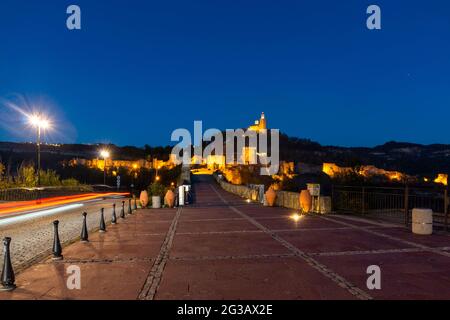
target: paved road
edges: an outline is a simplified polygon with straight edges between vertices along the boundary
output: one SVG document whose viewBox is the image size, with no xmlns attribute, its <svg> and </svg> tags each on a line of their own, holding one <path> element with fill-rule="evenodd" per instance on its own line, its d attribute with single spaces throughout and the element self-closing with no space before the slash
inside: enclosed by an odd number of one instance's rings
<svg viewBox="0 0 450 320">
<path fill-rule="evenodd" d="M 65 248 L 63 262 L 47 260 L 32 266 L 19 274 L 16 281 L 18 288 L 11 293 L 0 293 L 0 299 L 258 299 L 450 299 L 450 235 L 415 236 L 403 228 L 345 216 L 306 216 L 297 221 L 291 219 L 292 210 L 249 204 L 242 199 L 224 191 L 210 179 L 201 179 L 195 184 L 196 204 L 179 209 L 150 209 L 140 210 L 118 225 L 110 226 L 105 234 L 94 233 L 89 244 L 77 242 Z M 367 266 L 378 265 L 381 270 L 381 290 L 370 290 L 367 286 Z M 69 290 L 66 285 L 68 266 L 80 266 L 81 274 L 81 289 Z"/>
<path fill-rule="evenodd" d="M 58 212 L 41 217 L 34 218 L 27 221 L 13 222 L 9 222 L 10 217 L 2 217 L 0 220 L 0 240 L 7 236 L 12 238 L 11 246 L 12 256 L 12 261 L 16 271 L 19 271 L 37 259 L 41 258 L 51 253 L 53 238 L 53 220 L 59 220 L 59 234 L 62 243 L 67 243 L 72 241 L 80 236 L 82 223 L 82 212 L 88 212 L 87 223 L 89 230 L 94 230 L 99 227 L 100 215 L 100 209 L 105 207 L 105 219 L 108 223 L 111 218 L 112 208 L 112 204 L 116 203 L 116 213 L 118 218 L 120 211 L 122 198 L 110 199 L 112 198 L 71 204 L 67 208 L 74 208 L 62 212 Z M 17 216 L 27 216 L 27 214 L 22 214 Z M 60 206 L 63 208 L 68 206 Z"/>
</svg>

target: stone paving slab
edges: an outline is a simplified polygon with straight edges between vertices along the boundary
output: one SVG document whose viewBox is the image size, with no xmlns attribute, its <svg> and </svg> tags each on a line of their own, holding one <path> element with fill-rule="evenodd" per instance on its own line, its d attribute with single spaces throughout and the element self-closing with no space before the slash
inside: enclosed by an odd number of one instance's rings
<svg viewBox="0 0 450 320">
<path fill-rule="evenodd" d="M 192 232 L 208 232 L 239 231 L 243 231 L 258 230 L 255 226 L 244 220 L 221 220 L 219 221 L 201 220 L 199 221 L 180 221 L 177 229 L 177 233 Z"/>
<path fill-rule="evenodd" d="M 325 221 L 320 219 L 316 217 L 309 217 L 305 216 L 301 218 L 298 222 L 293 221 L 288 215 L 284 215 L 279 218 L 265 218 L 253 217 L 256 221 L 268 228 L 272 230 L 281 229 L 301 229 L 320 228 L 318 229 L 327 228 L 338 228 L 343 226 L 339 224 L 331 221 Z M 247 211 L 243 208 L 243 212 L 247 213 Z"/>
<path fill-rule="evenodd" d="M 11 293 L 0 293 L 0 300 L 21 299 L 62 299 L 67 300 L 74 299 L 89 300 L 93 299 L 124 300 L 135 299 L 145 280 L 151 267 L 150 261 L 126 261 L 124 262 L 95 262 L 45 263 L 37 264 L 19 275 L 17 282 L 18 288 Z M 81 277 L 81 290 L 69 290 L 66 284 L 67 278 L 66 269 L 72 265 L 76 265 L 80 267 Z"/>
<path fill-rule="evenodd" d="M 289 253 L 284 247 L 265 234 L 257 233 L 239 233 L 237 234 L 200 234 L 178 235 L 175 237 L 173 247 L 171 251 L 171 257 L 178 257 L 207 256 L 222 255 L 230 256 L 239 255 L 279 254 Z"/>
<path fill-rule="evenodd" d="M 319 272 L 311 271 L 310 267 L 303 261 L 290 257 L 269 258 L 265 258 L 217 260 L 177 261 L 169 261 L 161 284 L 156 299 L 257 299 L 270 300 L 293 299 L 355 299 L 347 291 L 336 286 L 332 281 L 325 279 Z"/>
<path fill-rule="evenodd" d="M 424 252 L 417 252 L 405 253 L 399 252 L 397 253 L 355 255 L 350 255 L 322 257 L 317 257 L 318 260 L 334 269 L 334 270 L 359 286 L 365 286 L 367 279 L 365 271 L 368 265 L 378 265 L 381 269 L 381 290 L 372 290 L 371 294 L 374 298 L 387 299 L 450 299 L 450 287 L 449 258 L 432 253 Z"/>
<path fill-rule="evenodd" d="M 239 218 L 234 214 L 233 214 L 228 211 L 221 211 L 217 208 L 205 210 L 200 210 L 202 209 L 195 208 L 195 210 L 186 210 L 180 218 L 180 221 L 189 220 L 215 219 L 237 218 Z"/>
<path fill-rule="evenodd" d="M 140 237 L 139 241 L 132 239 L 125 241 L 91 241 L 88 243 L 78 243 L 68 247 L 64 252 L 65 259 L 74 261 L 78 260 L 101 259 L 127 259 L 156 257 L 158 255 L 161 244 L 165 236 L 161 235 L 162 236 Z"/>
<path fill-rule="evenodd" d="M 373 250 L 390 249 L 397 249 L 410 248 L 412 247 L 392 240 L 380 238 L 379 236 L 365 233 L 363 231 L 353 230 L 332 230 L 324 230 L 304 232 L 283 232 L 280 236 L 301 250 L 308 253 L 315 252 L 326 252 L 349 251 Z"/>
<path fill-rule="evenodd" d="M 375 228 L 371 230 L 383 232 L 385 234 L 399 238 L 407 241 L 411 241 L 420 244 L 431 247 L 435 247 L 450 246 L 450 235 L 442 233 L 438 234 L 435 233 L 432 237 L 428 236 L 413 234 L 409 229 L 402 227 L 395 228 Z"/>
</svg>

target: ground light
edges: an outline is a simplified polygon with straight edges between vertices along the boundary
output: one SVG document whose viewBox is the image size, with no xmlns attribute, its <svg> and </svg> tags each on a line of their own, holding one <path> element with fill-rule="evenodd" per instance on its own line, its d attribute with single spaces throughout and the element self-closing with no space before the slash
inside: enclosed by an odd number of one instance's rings
<svg viewBox="0 0 450 320">
<path fill-rule="evenodd" d="M 295 222 L 297 222 L 302 219 L 303 216 L 298 214 L 299 213 L 295 213 L 291 215 L 290 218 L 291 219 Z"/>
</svg>

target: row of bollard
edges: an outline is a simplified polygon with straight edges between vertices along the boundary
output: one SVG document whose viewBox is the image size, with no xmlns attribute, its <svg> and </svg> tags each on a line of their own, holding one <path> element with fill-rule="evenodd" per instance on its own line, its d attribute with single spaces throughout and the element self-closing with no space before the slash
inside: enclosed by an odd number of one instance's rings
<svg viewBox="0 0 450 320">
<path fill-rule="evenodd" d="M 11 238 L 6 236 L 3 240 L 4 261 L 2 270 L 0 291 L 10 291 L 16 289 L 14 271 L 12 266 L 10 248 Z M 52 260 L 63 260 L 62 247 L 59 236 L 59 220 L 54 220 L 53 225 L 54 235 L 52 251 L 53 256 Z M 83 215 L 82 229 L 80 237 L 80 242 L 89 242 L 88 238 L 87 217 L 87 213 L 83 212 L 82 217 Z M 101 208 L 100 219 L 99 232 L 102 233 L 106 232 L 106 225 L 104 215 L 104 208 Z M 116 204 L 113 204 L 111 220 L 111 224 L 117 224 L 116 208 Z M 132 214 L 132 211 L 137 210 L 137 205 L 136 198 L 134 198 L 134 208 L 132 209 L 131 199 L 128 200 L 128 214 Z M 120 216 L 121 219 L 125 219 L 125 201 L 122 201 Z"/>
</svg>

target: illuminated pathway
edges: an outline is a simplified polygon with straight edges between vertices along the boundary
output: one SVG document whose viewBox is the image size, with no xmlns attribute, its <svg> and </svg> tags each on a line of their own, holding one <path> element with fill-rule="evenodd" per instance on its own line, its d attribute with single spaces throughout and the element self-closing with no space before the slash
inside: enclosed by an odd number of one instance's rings
<svg viewBox="0 0 450 320">
<path fill-rule="evenodd" d="M 237 197 L 224 191 L 208 177 L 196 176 L 195 191 L 196 204 L 179 209 L 140 210 L 117 225 L 108 227 L 106 234 L 91 234 L 89 243 L 75 243 L 63 249 L 64 260 L 60 262 L 45 260 L 20 273 L 17 277 L 18 288 L 11 293 L 0 293 L 0 299 L 56 299 L 306 299 L 429 299 L 433 298 L 450 299 L 450 239 L 449 235 L 415 236 L 403 228 L 342 216 L 305 216 L 296 221 L 291 218 L 292 211 L 287 209 L 263 207 L 257 204 L 249 204 Z M 81 272 L 81 290 L 69 290 L 66 286 L 66 266 L 79 265 Z M 367 269 L 371 264 L 381 267 L 381 290 L 369 290 L 366 285 Z"/>
</svg>

